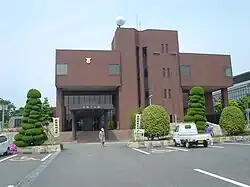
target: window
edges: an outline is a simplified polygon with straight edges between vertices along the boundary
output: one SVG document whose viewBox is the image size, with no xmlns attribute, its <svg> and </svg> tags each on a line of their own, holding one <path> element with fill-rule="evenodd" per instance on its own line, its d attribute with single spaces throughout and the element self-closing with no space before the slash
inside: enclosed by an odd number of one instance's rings
<svg viewBox="0 0 250 187">
<path fill-rule="evenodd" d="M 185 129 L 191 129 L 191 125 L 185 125 Z"/>
<path fill-rule="evenodd" d="M 165 53 L 168 53 L 168 44 L 165 44 Z"/>
<path fill-rule="evenodd" d="M 163 73 L 163 77 L 167 76 L 166 75 L 166 71 L 165 68 L 162 69 Z"/>
<path fill-rule="evenodd" d="M 167 97 L 167 89 L 164 89 L 164 99 L 168 98 Z"/>
<path fill-rule="evenodd" d="M 56 75 L 68 75 L 68 64 L 56 64 Z"/>
<path fill-rule="evenodd" d="M 120 65 L 118 64 L 109 64 L 109 75 L 120 75 Z"/>
<path fill-rule="evenodd" d="M 6 142 L 7 141 L 7 137 L 5 136 L 0 136 L 0 143 Z"/>
<path fill-rule="evenodd" d="M 171 99 L 171 89 L 168 89 L 168 98 Z"/>
<path fill-rule="evenodd" d="M 161 44 L 161 53 L 164 53 L 164 44 Z"/>
<path fill-rule="evenodd" d="M 230 67 L 226 68 L 224 70 L 224 76 L 228 77 L 232 77 L 232 68 Z"/>
<path fill-rule="evenodd" d="M 170 77 L 170 68 L 167 68 L 167 77 Z"/>
<path fill-rule="evenodd" d="M 144 68 L 144 78 L 148 78 L 148 69 L 146 68 Z"/>
<path fill-rule="evenodd" d="M 181 76 L 191 76 L 191 70 L 189 65 L 181 65 L 180 69 L 181 73 Z"/>
</svg>

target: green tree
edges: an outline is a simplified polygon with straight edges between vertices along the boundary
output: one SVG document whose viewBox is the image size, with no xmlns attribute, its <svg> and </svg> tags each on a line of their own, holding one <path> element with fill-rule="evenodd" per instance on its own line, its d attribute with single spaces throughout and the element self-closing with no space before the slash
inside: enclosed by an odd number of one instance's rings
<svg viewBox="0 0 250 187">
<path fill-rule="evenodd" d="M 187 114 L 184 118 L 184 121 L 187 122 L 195 122 L 197 127 L 198 131 L 204 131 L 205 125 L 207 120 L 206 117 L 205 106 L 205 102 L 204 89 L 201 87 L 194 87 L 189 91 L 189 95 L 188 108 Z"/>
<path fill-rule="evenodd" d="M 135 123 L 136 119 L 135 121 L 136 114 L 142 114 L 142 112 L 144 108 L 145 107 L 139 107 L 137 108 L 131 112 L 130 119 L 130 129 L 135 129 Z"/>
<path fill-rule="evenodd" d="M 222 102 L 221 97 L 220 100 L 219 98 L 215 104 L 215 108 L 216 112 L 221 113 L 223 109 L 222 106 Z M 228 106 L 234 106 L 239 108 L 239 103 L 238 105 L 237 101 L 234 100 L 230 98 L 228 100 Z"/>
<path fill-rule="evenodd" d="M 238 102 L 238 104 L 243 113 L 244 113 L 247 108 L 250 108 L 250 94 L 248 94 L 248 95 L 241 98 Z"/>
<path fill-rule="evenodd" d="M 169 134 L 170 127 L 169 116 L 168 114 L 162 106 L 156 105 L 150 105 L 144 109 L 141 116 L 142 127 L 145 129 L 145 136 L 152 139 L 155 137 L 157 137 L 164 136 Z"/>
<path fill-rule="evenodd" d="M 51 107 L 50 105 L 47 97 L 45 97 L 43 102 L 42 105 L 42 121 L 44 125 L 48 125 L 52 120 L 52 116 L 51 118 L 53 112 Z"/>
<path fill-rule="evenodd" d="M 9 100 L 5 100 L 2 98 L 0 98 L 0 105 L 7 105 L 7 109 L 4 114 L 5 114 L 4 116 L 4 120 L 6 124 L 14 114 L 16 108 L 14 104 L 10 101 Z M 0 119 L 2 122 L 2 109 L 0 112 Z"/>
<path fill-rule="evenodd" d="M 19 147 L 31 146 L 40 145 L 44 143 L 47 139 L 47 137 L 44 132 L 42 125 L 42 109 L 41 105 L 42 105 L 40 98 L 41 98 L 41 94 L 38 90 L 34 89 L 30 89 L 27 94 L 27 99 L 26 104 L 24 108 L 24 112 L 22 118 L 22 127 L 19 131 L 19 133 L 15 135 L 14 140 L 15 138 L 14 144 L 15 144 Z"/>
<path fill-rule="evenodd" d="M 245 122 L 244 114 L 242 112 L 238 107 L 232 106 L 228 106 L 224 108 L 221 114 L 219 123 L 222 129 L 229 135 L 237 135 L 243 132 L 244 132 Z"/>
</svg>

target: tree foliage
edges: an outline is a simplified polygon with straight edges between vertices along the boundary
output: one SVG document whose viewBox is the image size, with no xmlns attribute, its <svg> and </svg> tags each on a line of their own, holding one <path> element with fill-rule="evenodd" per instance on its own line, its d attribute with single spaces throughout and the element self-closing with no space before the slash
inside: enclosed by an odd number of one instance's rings
<svg viewBox="0 0 250 187">
<path fill-rule="evenodd" d="M 228 106 L 224 108 L 221 114 L 220 120 L 219 122 L 222 129 L 229 135 L 237 135 L 243 132 L 244 131 L 245 121 L 244 115 L 241 110 L 237 107 L 233 106 Z"/>
<path fill-rule="evenodd" d="M 207 121 L 205 113 L 205 102 L 204 89 L 201 87 L 194 87 L 189 91 L 189 95 L 188 108 L 187 114 L 184 118 L 184 121 L 187 122 L 195 122 L 198 130 L 201 131 L 203 131 L 205 127 L 206 121 Z"/>
<path fill-rule="evenodd" d="M 152 138 L 157 137 L 164 136 L 169 134 L 170 127 L 169 116 L 168 114 L 162 106 L 156 105 L 150 105 L 144 109 L 141 116 L 142 126 L 145 130 L 145 136 Z"/>
<path fill-rule="evenodd" d="M 220 100 L 219 98 L 215 104 L 215 108 L 216 112 L 221 113 L 223 108 L 222 106 L 222 102 L 221 97 Z M 239 103 L 238 105 L 237 101 L 234 100 L 230 98 L 228 100 L 228 106 L 234 106 L 239 108 Z"/>
<path fill-rule="evenodd" d="M 46 136 L 42 127 L 42 104 L 40 98 L 41 98 L 41 94 L 38 90 L 34 89 L 30 89 L 27 94 L 27 99 L 22 118 L 22 127 L 19 132 L 19 133 L 15 135 L 14 140 L 15 138 L 14 144 L 15 144 L 19 147 L 31 146 L 40 145 L 44 143 L 47 139 L 47 136 Z"/>
<path fill-rule="evenodd" d="M 129 123 L 130 121 L 130 129 L 135 129 L 135 125 L 136 119 L 135 121 L 136 114 L 142 114 L 142 112 L 144 108 L 145 107 L 139 107 L 137 108 L 131 112 L 130 119 Z"/>
<path fill-rule="evenodd" d="M 6 124 L 10 119 L 13 115 L 14 117 L 16 107 L 15 106 L 12 102 L 8 100 L 4 100 L 3 98 L 0 98 L 0 105 L 7 105 L 7 109 L 4 114 L 4 120 Z M 0 112 L 0 119 L 2 122 L 2 109 Z"/>
<path fill-rule="evenodd" d="M 250 94 L 248 94 L 248 95 L 241 98 L 238 102 L 238 104 L 243 113 L 244 113 L 247 108 L 250 108 Z"/>
<path fill-rule="evenodd" d="M 42 122 L 44 125 L 48 125 L 52 120 L 52 116 L 51 118 L 53 112 L 51 108 L 47 97 L 45 97 L 43 102 L 42 105 Z"/>
</svg>

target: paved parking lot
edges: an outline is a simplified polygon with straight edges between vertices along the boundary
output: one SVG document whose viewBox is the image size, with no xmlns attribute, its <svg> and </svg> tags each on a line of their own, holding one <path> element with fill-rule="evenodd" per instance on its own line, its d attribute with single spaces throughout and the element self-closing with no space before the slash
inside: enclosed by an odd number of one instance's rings
<svg viewBox="0 0 250 187">
<path fill-rule="evenodd" d="M 35 169 L 43 162 L 47 160 L 52 155 L 44 154 L 30 155 L 14 154 L 16 155 L 0 156 L 0 186 L 3 187 L 14 186 L 18 184 L 28 175 Z"/>
<path fill-rule="evenodd" d="M 10 159 L 0 162 L 1 176 L 0 180 L 3 187 L 20 182 L 26 176 L 29 182 L 24 182 L 18 187 L 27 186 L 35 187 L 54 186 L 66 187 L 71 186 L 81 186 L 104 187 L 117 186 L 160 187 L 164 186 L 183 187 L 209 187 L 213 186 L 228 187 L 250 187 L 250 143 L 233 143 L 229 144 L 217 144 L 214 146 L 206 148 L 201 147 L 188 149 L 181 147 L 168 147 L 153 149 L 135 149 L 127 148 L 125 144 L 109 144 L 103 148 L 98 144 L 73 144 L 67 145 L 67 150 L 63 151 L 56 157 L 51 156 L 42 163 L 42 157 L 31 155 L 36 159 L 27 161 L 15 161 Z M 32 177 L 27 177 L 32 170 L 34 175 L 34 168 L 37 174 Z M 14 179 L 11 180 L 10 173 L 14 173 Z M 41 166 L 45 170 L 41 172 Z M 19 158 L 24 156 L 20 154 Z M 3 174 L 2 170 L 7 172 Z"/>
</svg>

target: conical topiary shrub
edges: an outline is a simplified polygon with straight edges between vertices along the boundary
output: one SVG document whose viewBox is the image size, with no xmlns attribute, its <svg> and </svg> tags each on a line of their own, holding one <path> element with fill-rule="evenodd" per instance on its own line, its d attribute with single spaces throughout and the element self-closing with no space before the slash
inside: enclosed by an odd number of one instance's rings
<svg viewBox="0 0 250 187">
<path fill-rule="evenodd" d="M 14 140 L 15 138 L 14 144 L 19 147 L 31 146 L 42 145 L 47 139 L 47 137 L 42 127 L 42 111 L 41 102 L 40 97 L 41 99 L 41 94 L 38 90 L 34 89 L 30 89 L 27 94 L 27 99 L 26 104 L 24 108 L 24 112 L 22 118 L 22 127 L 19 131 L 19 133 L 15 135 Z"/>
</svg>

